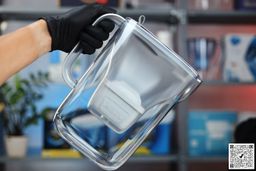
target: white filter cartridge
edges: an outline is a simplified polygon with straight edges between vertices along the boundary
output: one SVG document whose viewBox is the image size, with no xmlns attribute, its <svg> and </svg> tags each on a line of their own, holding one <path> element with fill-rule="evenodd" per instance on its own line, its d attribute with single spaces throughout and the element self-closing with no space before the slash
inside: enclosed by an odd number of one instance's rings
<svg viewBox="0 0 256 171">
<path fill-rule="evenodd" d="M 137 92 L 132 89 L 129 85 L 124 82 L 114 81 L 115 82 L 105 81 L 96 91 L 96 92 L 91 99 L 88 105 L 88 110 L 98 116 L 112 129 L 116 132 L 121 133 L 127 130 L 131 126 L 132 126 L 135 121 L 144 113 L 144 109 L 141 105 L 140 97 Z"/>
</svg>

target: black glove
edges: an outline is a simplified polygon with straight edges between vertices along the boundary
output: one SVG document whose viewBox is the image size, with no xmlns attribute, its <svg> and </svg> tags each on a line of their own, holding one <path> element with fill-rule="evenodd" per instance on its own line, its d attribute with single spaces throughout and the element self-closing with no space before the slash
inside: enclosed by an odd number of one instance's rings
<svg viewBox="0 0 256 171">
<path fill-rule="evenodd" d="M 76 44 L 80 41 L 80 44 L 83 50 L 83 53 L 90 54 L 94 53 L 96 49 L 102 47 L 103 41 L 108 39 L 110 33 L 113 29 L 115 25 L 112 21 L 108 20 L 101 21 L 100 23 L 93 27 L 92 24 L 97 18 L 104 14 L 109 13 L 115 13 L 117 12 L 113 9 L 96 4 L 90 5 L 77 7 L 66 13 L 62 15 L 56 16 L 42 17 L 47 23 L 48 29 L 52 39 L 52 45 L 51 50 L 61 50 L 65 52 L 70 52 Z"/>
</svg>

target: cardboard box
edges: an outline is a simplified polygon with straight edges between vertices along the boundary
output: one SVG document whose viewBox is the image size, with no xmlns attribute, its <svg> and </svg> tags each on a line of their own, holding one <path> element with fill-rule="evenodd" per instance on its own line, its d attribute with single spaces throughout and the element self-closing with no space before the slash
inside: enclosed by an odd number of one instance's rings
<svg viewBox="0 0 256 171">
<path fill-rule="evenodd" d="M 230 111 L 193 111 L 189 113 L 188 126 L 189 153 L 190 156 L 226 156 L 228 151 L 228 143 L 231 143 L 233 140 L 233 133 L 235 126 L 237 118 L 237 113 Z"/>
</svg>

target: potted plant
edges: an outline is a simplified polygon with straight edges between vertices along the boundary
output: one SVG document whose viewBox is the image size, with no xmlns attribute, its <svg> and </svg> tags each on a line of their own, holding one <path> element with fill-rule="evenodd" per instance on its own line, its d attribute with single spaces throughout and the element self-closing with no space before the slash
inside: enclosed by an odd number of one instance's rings
<svg viewBox="0 0 256 171">
<path fill-rule="evenodd" d="M 27 138 L 24 134 L 24 129 L 29 126 L 33 124 L 37 124 L 38 121 L 41 116 L 37 109 L 36 104 L 39 100 L 41 100 L 43 96 L 40 92 L 41 89 L 46 87 L 48 82 L 49 82 L 49 78 L 47 73 L 39 72 L 35 74 L 30 74 L 29 78 L 22 78 L 18 75 L 14 76 L 15 77 L 0 87 L 0 94 L 4 107 L 2 116 L 6 134 L 5 141 L 7 155 L 10 157 L 23 157 L 26 155 L 27 143 Z"/>
</svg>

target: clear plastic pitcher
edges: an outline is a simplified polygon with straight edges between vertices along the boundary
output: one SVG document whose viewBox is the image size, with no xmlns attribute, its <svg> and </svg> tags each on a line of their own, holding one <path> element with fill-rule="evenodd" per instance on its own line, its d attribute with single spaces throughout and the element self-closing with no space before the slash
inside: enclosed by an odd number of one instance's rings
<svg viewBox="0 0 256 171">
<path fill-rule="evenodd" d="M 63 69 L 63 73 L 64 79 L 72 89 L 57 110 L 54 119 L 55 124 L 60 136 L 66 140 L 70 145 L 79 151 L 101 167 L 106 170 L 114 170 L 120 167 L 136 150 L 141 145 L 143 141 L 173 107 L 177 103 L 189 96 L 199 85 L 201 81 L 197 73 L 183 60 L 178 55 L 156 39 L 154 35 L 147 30 L 140 24 L 129 18 L 125 19 L 116 14 L 105 14 L 96 20 L 94 25 L 105 19 L 111 20 L 115 23 L 117 28 L 115 32 L 108 42 L 96 57 L 88 69 L 79 80 L 75 81 L 70 74 L 72 64 L 81 54 L 81 50 L 78 44 L 66 58 Z"/>
</svg>

